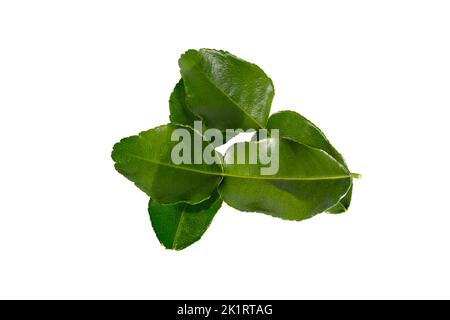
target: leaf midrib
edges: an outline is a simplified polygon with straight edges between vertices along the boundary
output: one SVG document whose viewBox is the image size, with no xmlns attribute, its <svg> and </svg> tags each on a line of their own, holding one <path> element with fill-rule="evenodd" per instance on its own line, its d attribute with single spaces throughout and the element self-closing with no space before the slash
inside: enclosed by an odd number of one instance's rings
<svg viewBox="0 0 450 320">
<path fill-rule="evenodd" d="M 212 175 L 225 177 L 246 179 L 267 180 L 283 180 L 290 181 L 288 180 L 297 181 L 310 181 L 331 180 L 335 180 L 351 178 L 351 175 L 329 176 L 303 177 L 286 177 L 264 176 L 255 176 L 239 175 L 235 175 L 223 172 L 219 172 L 205 171 L 170 164 L 157 161 L 152 159 L 148 159 L 134 154 L 129 154 L 129 156 L 133 157 L 139 160 L 170 168 L 203 174 L 208 175 Z"/>
<path fill-rule="evenodd" d="M 176 246 L 178 243 L 177 239 L 178 240 L 180 229 L 181 229 L 180 226 L 182 222 L 182 220 L 184 216 L 186 205 L 184 205 L 181 211 L 181 213 L 179 217 L 179 221 L 178 221 L 174 237 L 172 243 L 172 248 L 175 249 L 176 249 Z"/>
</svg>

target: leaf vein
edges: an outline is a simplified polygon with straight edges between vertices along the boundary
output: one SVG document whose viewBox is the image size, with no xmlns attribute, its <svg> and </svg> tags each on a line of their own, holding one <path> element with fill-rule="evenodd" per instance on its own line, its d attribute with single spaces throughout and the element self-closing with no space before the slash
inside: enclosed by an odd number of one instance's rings
<svg viewBox="0 0 450 320">
<path fill-rule="evenodd" d="M 201 174 L 210 175 L 220 176 L 234 178 L 247 179 L 270 180 L 282 180 L 305 181 L 335 180 L 351 178 L 352 174 L 345 175 L 327 176 L 296 177 L 289 177 L 267 176 L 259 176 L 237 175 L 231 174 L 223 172 L 205 171 L 189 168 L 183 166 L 179 166 L 161 162 L 131 154 L 128 155 L 140 160 L 162 166 L 185 171 L 193 172 Z"/>
</svg>

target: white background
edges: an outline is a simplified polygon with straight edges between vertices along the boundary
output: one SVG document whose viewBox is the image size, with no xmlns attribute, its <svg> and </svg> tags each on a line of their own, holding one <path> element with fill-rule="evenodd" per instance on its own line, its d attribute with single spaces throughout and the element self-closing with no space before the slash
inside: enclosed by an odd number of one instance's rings
<svg viewBox="0 0 450 320">
<path fill-rule="evenodd" d="M 450 238 L 448 125 L 450 102 L 450 5 L 448 1 L 210 1 L 16 1 L 1 1 L 0 8 L 0 298 L 255 298 L 450 298 Z M 224 49 L 261 66 L 275 82 L 276 94 L 271 112 L 293 109 L 317 123 L 346 158 L 352 171 L 362 173 L 364 179 L 356 181 L 351 211 L 342 215 L 321 215 L 304 222 L 290 222 L 255 213 L 241 213 L 224 205 L 201 241 L 181 252 L 166 251 L 154 236 L 147 213 L 147 196 L 114 170 L 110 154 L 113 144 L 121 138 L 168 122 L 168 96 L 179 78 L 177 58 L 186 49 L 203 47 Z"/>
</svg>

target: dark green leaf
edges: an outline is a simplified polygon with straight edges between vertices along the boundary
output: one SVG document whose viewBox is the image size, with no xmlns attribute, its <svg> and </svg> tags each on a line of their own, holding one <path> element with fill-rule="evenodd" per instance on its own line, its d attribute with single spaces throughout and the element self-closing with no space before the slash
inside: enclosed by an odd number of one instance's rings
<svg viewBox="0 0 450 320">
<path fill-rule="evenodd" d="M 214 153 L 216 160 L 219 164 L 174 164 L 171 159 L 172 148 L 180 142 L 171 141 L 171 135 L 176 128 L 183 128 L 189 131 L 191 136 L 198 135 L 190 128 L 172 124 L 168 124 L 143 132 L 136 136 L 125 138 L 115 145 L 112 154 L 116 170 L 133 182 L 143 191 L 160 203 L 186 202 L 192 204 L 196 204 L 210 197 L 222 179 L 222 168 L 220 164 L 220 157 L 218 153 Z M 208 145 L 204 142 L 203 149 Z M 193 159 L 193 153 L 190 158 Z"/>
<path fill-rule="evenodd" d="M 192 113 L 188 107 L 187 108 L 183 79 L 180 80 L 175 87 L 170 97 L 169 103 L 170 113 L 170 120 L 172 123 L 190 126 L 190 127 L 194 128 L 194 121 L 201 121 L 201 119 Z M 223 131 L 224 141 L 213 141 L 216 147 L 225 143 L 233 136 L 227 136 Z M 208 129 L 202 120 L 201 127 L 204 133 Z"/>
<path fill-rule="evenodd" d="M 215 215 L 222 204 L 222 200 L 216 191 L 210 198 L 196 205 L 191 205 L 184 203 L 171 204 L 163 205 L 154 200 L 150 200 L 149 207 L 149 213 L 153 228 L 161 244 L 168 249 L 181 250 L 189 246 L 199 240 L 207 230 Z"/>
<path fill-rule="evenodd" d="M 216 128 L 220 130 L 240 128 L 244 129 L 265 127 L 269 114 L 274 92 L 272 81 L 267 76 L 258 66 L 247 62 L 227 52 L 208 49 L 190 50 L 183 54 L 179 60 L 180 70 L 185 86 L 187 105 L 193 113 L 203 119 L 207 128 Z"/>
<path fill-rule="evenodd" d="M 194 121 L 201 119 L 192 113 L 186 105 L 184 84 L 181 78 L 175 87 L 170 97 L 169 103 L 170 113 L 170 121 L 173 123 L 191 126 L 194 127 Z"/>
<path fill-rule="evenodd" d="M 279 142 L 274 138 L 258 141 L 254 141 L 236 144 L 227 151 L 224 158 L 224 179 L 219 189 L 222 199 L 231 206 L 242 211 L 253 211 L 265 213 L 273 216 L 291 220 L 301 220 L 309 218 L 329 208 L 338 202 L 348 190 L 351 184 L 351 177 L 348 170 L 324 151 L 288 139 L 280 138 Z M 260 169 L 264 166 L 260 163 L 252 164 L 246 159 L 246 164 L 236 164 L 237 152 L 233 152 L 234 148 L 241 144 L 245 145 L 246 154 L 257 144 L 259 148 L 275 150 L 279 143 L 279 172 L 275 175 L 261 175 Z"/>
<path fill-rule="evenodd" d="M 269 119 L 267 125 L 267 129 L 279 129 L 280 137 L 284 137 L 309 146 L 323 150 L 348 169 L 347 165 L 342 155 L 334 148 L 321 130 L 317 126 L 301 115 L 293 111 L 282 111 L 272 115 Z M 351 199 L 351 187 L 349 191 L 337 204 L 327 210 L 331 213 L 340 213 L 346 211 L 350 205 Z"/>
</svg>

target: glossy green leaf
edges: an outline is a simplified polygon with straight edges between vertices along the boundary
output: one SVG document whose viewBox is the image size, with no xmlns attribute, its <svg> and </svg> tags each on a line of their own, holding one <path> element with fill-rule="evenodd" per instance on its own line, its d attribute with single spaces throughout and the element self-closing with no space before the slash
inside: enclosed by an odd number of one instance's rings
<svg viewBox="0 0 450 320">
<path fill-rule="evenodd" d="M 194 114 L 200 117 L 208 128 L 216 128 L 220 130 L 240 128 L 244 129 L 265 127 L 269 114 L 274 92 L 272 81 L 259 67 L 243 60 L 227 52 L 207 49 L 190 50 L 183 54 L 179 61 L 180 70 L 185 86 L 187 105 Z"/>
<path fill-rule="evenodd" d="M 267 125 L 267 129 L 279 129 L 280 137 L 284 137 L 309 146 L 323 150 L 348 169 L 347 165 L 342 155 L 334 148 L 321 130 L 310 121 L 301 115 L 293 111 L 282 111 L 272 115 L 269 119 Z M 332 207 L 327 210 L 331 213 L 340 213 L 348 210 L 351 201 L 352 189 L 351 186 L 348 193 L 337 203 Z"/>
<path fill-rule="evenodd" d="M 348 170 L 324 151 L 284 138 L 277 139 L 272 138 L 263 140 L 239 143 L 231 147 L 224 156 L 224 179 L 219 189 L 222 199 L 229 205 L 239 210 L 265 213 L 273 216 L 291 220 L 303 220 L 322 212 L 337 203 L 348 190 L 351 184 L 351 176 Z M 260 163 L 252 164 L 246 158 L 246 164 L 237 164 L 238 152 L 233 151 L 239 144 L 244 144 L 247 156 L 250 149 L 255 147 L 274 150 L 279 146 L 279 169 L 276 175 L 261 175 L 260 169 L 265 166 Z"/>
<path fill-rule="evenodd" d="M 170 116 L 170 121 L 173 123 L 191 126 L 194 127 L 194 121 L 201 119 L 192 113 L 186 104 L 185 91 L 183 81 L 181 78 L 180 81 L 176 85 L 171 95 L 169 100 Z"/>
<path fill-rule="evenodd" d="M 174 164 L 171 159 L 172 148 L 180 142 L 171 141 L 172 132 L 179 127 L 188 130 L 191 136 L 200 136 L 190 128 L 172 124 L 168 124 L 143 132 L 138 135 L 125 138 L 115 145 L 111 156 L 115 162 L 115 168 L 138 187 L 152 198 L 163 204 L 179 202 L 186 202 L 192 204 L 196 204 L 210 197 L 222 179 L 222 169 L 218 152 L 213 154 L 219 164 Z M 206 147 L 207 143 L 203 142 L 202 149 Z M 194 153 L 194 147 L 191 152 Z M 190 158 L 193 159 L 193 153 Z"/>
<path fill-rule="evenodd" d="M 221 206 L 222 200 L 216 191 L 210 198 L 196 205 L 190 205 L 186 203 L 168 204 L 161 204 L 152 199 L 149 204 L 149 214 L 153 228 L 161 244 L 168 249 L 181 250 L 191 245 L 200 239 L 206 231 L 211 223 L 215 215 Z"/>
</svg>

